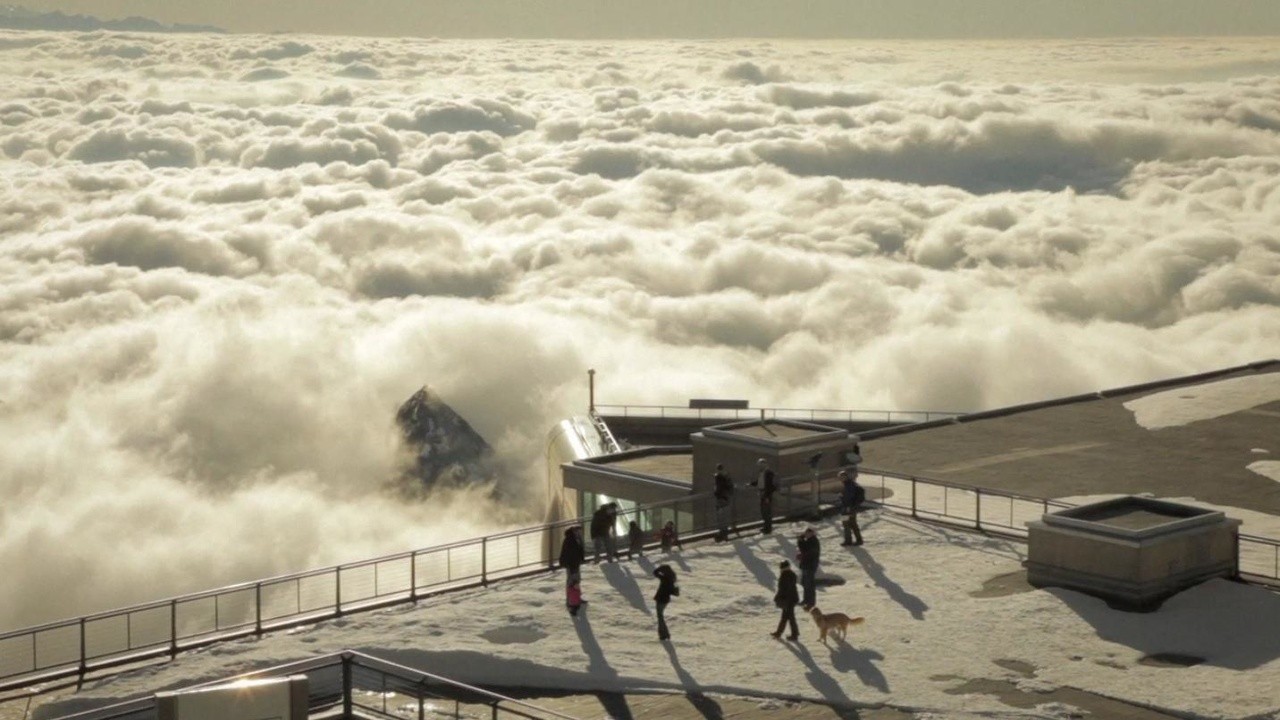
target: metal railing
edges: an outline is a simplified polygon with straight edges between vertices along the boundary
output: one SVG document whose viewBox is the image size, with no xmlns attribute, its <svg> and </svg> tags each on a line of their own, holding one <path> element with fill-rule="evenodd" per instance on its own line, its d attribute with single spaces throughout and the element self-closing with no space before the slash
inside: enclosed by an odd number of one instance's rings
<svg viewBox="0 0 1280 720">
<path fill-rule="evenodd" d="M 971 527 L 981 532 L 993 532 L 1023 538 L 1027 536 L 1026 521 L 1039 519 L 1044 513 L 1078 506 L 1072 503 L 879 470 L 863 469 L 860 474 L 860 482 L 866 487 L 879 487 L 881 498 L 878 505 L 920 518 Z M 1250 578 L 1272 583 L 1280 582 L 1280 539 L 1240 533 L 1237 537 L 1239 573 Z"/>
<path fill-rule="evenodd" d="M 407 717 L 431 718 L 523 718 L 533 720 L 577 720 L 572 717 L 460 682 L 354 651 L 349 650 L 321 657 L 286 664 L 225 679 L 184 688 L 180 692 L 198 690 L 247 680 L 305 675 L 308 680 L 308 715 L 342 708 L 342 717 L 371 716 L 402 720 Z M 58 716 L 57 720 L 157 720 L 157 709 L 154 695 L 64 716 Z"/>
<path fill-rule="evenodd" d="M 226 639 L 256 634 L 425 597 L 448 590 L 482 586 L 492 581 L 543 572 L 556 566 L 564 528 L 589 523 L 589 518 L 579 518 L 326 568 L 250 582 L 0 634 L 0 691 L 166 656 Z M 1054 509 L 1072 507 L 1070 503 L 879 470 L 863 469 L 860 475 L 863 486 L 880 489 L 877 505 L 916 517 L 1024 538 L 1026 522 Z M 637 519 L 646 532 L 646 546 L 655 545 L 653 531 L 672 519 L 685 539 L 707 536 L 717 529 L 714 500 L 708 492 L 638 507 L 623 513 L 618 546 L 625 553 L 625 520 Z M 811 517 L 838 498 L 839 484 L 828 470 L 819 477 L 806 474 L 782 479 L 772 507 L 774 518 Z M 1280 581 L 1280 540 L 1250 535 L 1239 535 L 1240 572 L 1262 579 Z M 737 532 L 760 525 L 757 494 L 741 486 L 730 507 L 731 529 Z"/>
<path fill-rule="evenodd" d="M 632 418 L 712 419 L 735 420 L 777 419 L 820 423 L 824 422 L 913 423 L 947 419 L 962 416 L 959 412 L 881 410 L 854 410 L 782 408 L 691 408 L 683 406 L 648 405 L 613 405 L 597 404 L 594 410 L 602 416 Z"/>
</svg>

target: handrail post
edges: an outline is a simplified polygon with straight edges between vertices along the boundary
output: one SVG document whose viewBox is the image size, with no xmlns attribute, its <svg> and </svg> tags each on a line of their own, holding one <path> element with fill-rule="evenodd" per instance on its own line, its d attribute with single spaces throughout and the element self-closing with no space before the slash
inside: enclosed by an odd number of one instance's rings
<svg viewBox="0 0 1280 720">
<path fill-rule="evenodd" d="M 481 550 L 482 554 L 481 561 L 481 585 L 483 586 L 487 585 L 487 544 L 488 536 L 481 537 Z"/>
<path fill-rule="evenodd" d="M 84 657 L 84 619 L 81 617 L 81 675 L 83 675 L 84 671 L 88 670 L 88 661 Z M 1239 553 L 1235 554 L 1239 556 Z"/>
<path fill-rule="evenodd" d="M 257 582 L 255 588 L 255 630 L 258 635 L 262 634 L 262 582 Z"/>
<path fill-rule="evenodd" d="M 171 634 L 170 643 L 170 651 L 171 657 L 176 657 L 178 650 L 177 613 L 177 600 L 175 599 L 170 602 L 170 630 Z"/>
<path fill-rule="evenodd" d="M 350 718 L 353 713 L 353 675 L 351 665 L 352 661 L 351 656 L 344 654 L 342 662 L 343 704 L 343 717 Z"/>
<path fill-rule="evenodd" d="M 917 484 L 916 479 L 914 476 L 910 478 L 911 484 L 911 515 L 914 519 L 918 517 L 917 504 Z"/>
<path fill-rule="evenodd" d="M 980 488 L 976 492 L 976 502 L 975 511 L 976 529 L 980 531 L 982 530 L 981 514 L 981 505 L 982 493 Z"/>
<path fill-rule="evenodd" d="M 415 550 L 410 553 L 410 582 L 411 586 L 410 591 L 410 601 L 416 601 L 417 598 L 416 593 L 417 584 L 416 575 L 416 563 L 417 551 Z"/>
<path fill-rule="evenodd" d="M 341 566 L 337 566 L 335 569 L 335 604 L 334 617 L 341 617 Z"/>
</svg>

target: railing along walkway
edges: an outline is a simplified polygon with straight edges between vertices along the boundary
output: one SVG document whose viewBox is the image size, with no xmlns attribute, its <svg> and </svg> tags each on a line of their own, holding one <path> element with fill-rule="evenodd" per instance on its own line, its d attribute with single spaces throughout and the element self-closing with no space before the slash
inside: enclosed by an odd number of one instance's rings
<svg viewBox="0 0 1280 720">
<path fill-rule="evenodd" d="M 497 580 L 541 573 L 555 567 L 564 528 L 586 522 L 580 518 L 326 568 L 250 582 L 0 634 L 0 692 L 164 656 L 227 639 L 263 633 L 358 611 L 416 600 L 445 591 L 481 586 Z M 1053 509 L 1071 507 L 1069 503 L 885 471 L 864 469 L 860 478 L 881 507 L 916 517 L 1025 538 L 1025 522 Z M 715 531 L 713 500 L 708 492 L 634 509 L 644 527 L 660 527 L 659 519 L 674 516 L 681 519 L 680 534 L 691 540 Z M 835 497 L 840 486 L 829 473 L 822 477 L 802 476 L 784 479 L 773 507 L 779 518 L 812 516 Z M 1268 581 L 1280 581 L 1280 540 L 1241 533 L 1239 539 L 1240 573 Z M 748 504 L 748 510 L 730 512 L 739 527 L 752 528 L 760 522 L 742 522 L 743 517 L 755 518 L 756 494 L 741 487 L 733 502 Z"/>
<path fill-rule="evenodd" d="M 595 404 L 595 413 L 605 417 L 646 418 L 748 420 L 790 420 L 821 423 L 826 422 L 910 423 L 949 419 L 965 415 L 958 412 L 880 410 L 809 409 L 797 408 L 715 408 L 656 405 L 615 405 Z"/>
<path fill-rule="evenodd" d="M 523 718 L 533 720 L 577 720 L 572 717 L 496 693 L 352 650 L 287 664 L 181 689 L 186 692 L 251 680 L 305 675 L 308 680 L 308 716 L 341 709 L 341 717 L 371 716 L 401 720 L 406 717 L 438 717 L 469 718 L 488 716 L 494 718 Z M 156 700 L 151 696 L 56 718 L 60 720 L 157 720 Z"/>
</svg>

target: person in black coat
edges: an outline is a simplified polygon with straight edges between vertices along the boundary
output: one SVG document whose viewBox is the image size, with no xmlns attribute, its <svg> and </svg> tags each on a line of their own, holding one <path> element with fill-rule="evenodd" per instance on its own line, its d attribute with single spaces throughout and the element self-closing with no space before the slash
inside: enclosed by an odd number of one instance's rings
<svg viewBox="0 0 1280 720">
<path fill-rule="evenodd" d="M 566 529 L 559 557 L 559 564 L 566 570 L 566 603 L 571 613 L 576 615 L 577 607 L 587 602 L 582 597 L 580 583 L 581 578 L 580 568 L 585 558 L 585 553 L 578 529 L 575 525 Z"/>
<path fill-rule="evenodd" d="M 778 588 L 773 601 L 781 610 L 781 616 L 776 631 L 770 634 L 775 638 L 780 638 L 785 626 L 789 623 L 790 631 L 788 639 L 793 641 L 798 640 L 799 635 L 795 613 L 795 608 L 800 599 L 797 589 L 797 576 L 790 568 L 790 562 L 783 560 L 780 565 L 781 571 L 778 581 Z"/>
<path fill-rule="evenodd" d="M 803 589 L 803 597 L 801 603 L 805 610 L 809 610 L 816 605 L 816 576 L 820 560 L 820 542 L 814 529 L 810 527 L 806 529 L 798 539 L 797 544 L 798 551 L 797 556 L 801 572 L 800 583 Z"/>
<path fill-rule="evenodd" d="M 564 538 L 559 557 L 559 565 L 565 569 L 567 574 L 566 583 L 567 585 L 574 576 L 580 576 L 580 568 L 585 559 L 585 551 L 579 533 L 578 526 L 571 526 L 564 531 Z"/>
<path fill-rule="evenodd" d="M 713 479 L 715 506 L 715 512 L 718 531 L 714 538 L 716 542 L 729 541 L 729 533 L 731 506 L 734 486 L 731 478 L 724 468 L 723 464 L 717 464 Z"/>
<path fill-rule="evenodd" d="M 670 641 L 670 634 L 665 621 L 664 612 L 666 606 L 673 596 L 679 596 L 679 589 L 676 583 L 676 572 L 668 565 L 664 564 L 657 567 L 654 571 L 654 576 L 659 579 L 659 586 L 654 598 L 656 605 L 656 613 L 658 624 L 658 634 L 660 641 Z"/>
<path fill-rule="evenodd" d="M 601 554 L 605 555 L 608 561 L 612 562 L 616 556 L 616 548 L 614 540 L 614 524 L 616 517 L 616 503 L 606 503 L 598 508 L 594 513 L 590 525 L 590 531 L 594 549 L 594 560 L 599 561 Z"/>
</svg>

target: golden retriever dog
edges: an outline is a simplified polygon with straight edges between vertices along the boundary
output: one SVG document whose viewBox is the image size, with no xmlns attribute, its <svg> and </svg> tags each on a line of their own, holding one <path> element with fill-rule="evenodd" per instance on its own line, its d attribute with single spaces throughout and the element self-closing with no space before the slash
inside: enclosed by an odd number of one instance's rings
<svg viewBox="0 0 1280 720">
<path fill-rule="evenodd" d="M 819 640 L 825 643 L 828 633 L 840 640 L 844 640 L 848 626 L 864 623 L 864 617 L 850 617 L 843 613 L 824 613 L 816 606 L 809 611 L 820 632 Z"/>
</svg>

